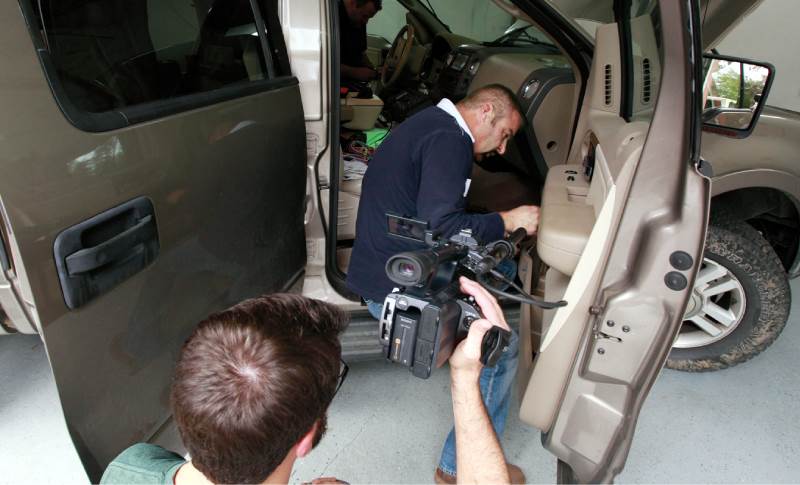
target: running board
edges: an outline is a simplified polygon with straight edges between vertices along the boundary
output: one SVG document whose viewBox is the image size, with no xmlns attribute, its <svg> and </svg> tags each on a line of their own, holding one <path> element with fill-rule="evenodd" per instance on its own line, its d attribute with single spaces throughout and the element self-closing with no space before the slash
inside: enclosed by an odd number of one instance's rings
<svg viewBox="0 0 800 485">
<path fill-rule="evenodd" d="M 378 323 L 367 311 L 359 311 L 352 314 L 350 322 L 346 330 L 340 337 L 340 341 L 342 349 L 342 359 L 349 363 L 350 362 L 372 360 L 378 360 L 383 358 L 383 348 L 379 340 L 379 332 Z"/>
</svg>

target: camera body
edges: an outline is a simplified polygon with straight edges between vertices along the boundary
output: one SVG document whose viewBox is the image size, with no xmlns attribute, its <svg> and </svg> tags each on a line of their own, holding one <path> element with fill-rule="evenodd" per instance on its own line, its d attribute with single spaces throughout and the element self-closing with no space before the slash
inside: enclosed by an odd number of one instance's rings
<svg viewBox="0 0 800 485">
<path fill-rule="evenodd" d="M 397 254 L 388 260 L 386 266 L 387 276 L 400 286 L 385 298 L 379 322 L 379 336 L 387 360 L 409 367 L 415 377 L 428 378 L 433 368 L 442 366 L 449 358 L 458 343 L 466 337 L 471 323 L 482 316 L 473 299 L 461 293 L 457 275 L 471 276 L 488 272 L 501 260 L 513 254 L 514 245 L 504 240 L 481 246 L 468 228 L 447 239 L 440 239 L 421 221 L 387 214 L 389 234 L 401 238 L 425 243 L 428 248 Z M 485 334 L 483 341 L 481 361 L 488 366 L 494 366 L 509 342 L 510 332 L 495 326 Z"/>
<path fill-rule="evenodd" d="M 459 294 L 457 284 L 449 286 L 430 296 L 415 295 L 402 291 L 393 292 L 385 298 L 380 323 L 380 337 L 388 360 L 408 367 L 416 377 L 428 378 L 434 366 L 439 367 L 445 363 L 458 343 L 466 337 L 471 322 L 482 317 L 479 310 L 470 299 Z"/>
</svg>

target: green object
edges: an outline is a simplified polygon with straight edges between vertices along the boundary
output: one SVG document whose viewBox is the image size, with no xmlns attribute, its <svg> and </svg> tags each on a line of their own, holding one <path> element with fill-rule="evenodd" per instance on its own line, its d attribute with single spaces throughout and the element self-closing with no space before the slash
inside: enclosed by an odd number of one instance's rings
<svg viewBox="0 0 800 485">
<path fill-rule="evenodd" d="M 389 130 L 385 128 L 375 128 L 365 132 L 366 136 L 366 145 L 371 148 L 377 148 L 382 142 L 388 134 Z"/>
<path fill-rule="evenodd" d="M 174 476 L 178 470 L 186 461 L 179 455 L 155 445 L 144 443 L 138 443 L 123 451 L 108 467 L 100 480 L 100 484 L 159 484 L 172 485 Z"/>
</svg>

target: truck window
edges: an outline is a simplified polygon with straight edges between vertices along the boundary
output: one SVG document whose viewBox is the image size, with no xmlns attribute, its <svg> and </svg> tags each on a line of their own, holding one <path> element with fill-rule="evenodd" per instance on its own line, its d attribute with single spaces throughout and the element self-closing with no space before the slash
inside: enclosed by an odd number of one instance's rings
<svg viewBox="0 0 800 485">
<path fill-rule="evenodd" d="M 267 41 L 260 15 L 255 14 L 249 0 L 83 0 L 67 1 L 41 0 L 27 5 L 28 23 L 38 28 L 33 39 L 45 57 L 43 63 L 54 93 L 63 110 L 93 114 L 124 110 L 144 105 L 171 103 L 188 96 L 255 84 L 275 76 L 270 51 L 265 49 Z"/>
</svg>

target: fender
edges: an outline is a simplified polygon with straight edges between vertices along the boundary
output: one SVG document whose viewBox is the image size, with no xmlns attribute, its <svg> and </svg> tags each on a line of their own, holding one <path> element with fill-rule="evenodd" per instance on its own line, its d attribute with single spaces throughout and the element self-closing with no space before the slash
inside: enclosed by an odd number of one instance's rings
<svg viewBox="0 0 800 485">
<path fill-rule="evenodd" d="M 800 214 L 800 177 L 794 174 L 779 170 L 771 169 L 750 169 L 729 173 L 712 179 L 712 198 L 718 195 L 740 189 L 753 188 L 770 188 L 780 191 L 792 201 L 798 214 Z M 791 279 L 800 275 L 800 251 L 797 252 L 788 274 Z"/>
</svg>

